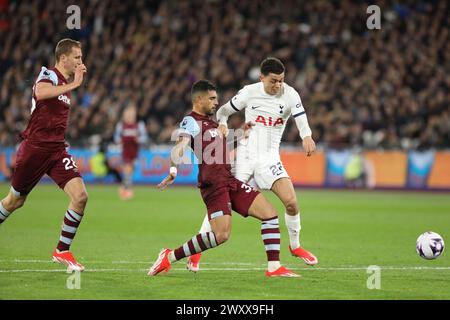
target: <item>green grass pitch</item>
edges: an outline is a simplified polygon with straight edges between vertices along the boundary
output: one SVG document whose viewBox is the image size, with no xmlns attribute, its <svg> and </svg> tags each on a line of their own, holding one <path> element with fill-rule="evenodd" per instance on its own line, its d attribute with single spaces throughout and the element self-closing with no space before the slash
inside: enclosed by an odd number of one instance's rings
<svg viewBox="0 0 450 320">
<path fill-rule="evenodd" d="M 415 251 L 415 241 L 422 232 L 431 230 L 439 233 L 450 245 L 450 194 L 316 190 L 297 190 L 302 214 L 302 244 L 318 256 L 320 264 L 310 268 L 287 252 L 288 241 L 282 204 L 270 193 L 265 193 L 280 213 L 280 228 L 282 232 L 281 262 L 301 274 L 301 278 L 265 278 L 266 258 L 261 238 L 259 221 L 234 214 L 231 238 L 227 243 L 204 254 L 201 264 L 202 270 L 196 274 L 186 271 L 184 260 L 174 264 L 171 271 L 163 276 L 149 277 L 145 274 L 162 247 L 176 248 L 198 232 L 205 210 L 198 191 L 195 187 L 177 187 L 161 192 L 153 186 L 140 186 L 135 188 L 135 198 L 130 201 L 120 201 L 116 186 L 88 185 L 89 199 L 87 210 L 72 247 L 74 254 L 87 268 L 80 276 L 79 289 L 67 289 L 67 281 L 70 276 L 62 265 L 51 263 L 50 257 L 59 237 L 60 228 L 68 200 L 65 194 L 52 184 L 39 184 L 30 195 L 25 205 L 0 226 L 0 299 L 218 299 L 222 300 L 249 299 L 450 299 L 450 253 L 445 251 L 440 258 L 430 261 L 420 258 Z M 367 268 L 370 264 L 381 267 L 381 288 L 369 290 Z M 0 195 L 6 195 L 9 185 L 0 184 Z"/>
</svg>

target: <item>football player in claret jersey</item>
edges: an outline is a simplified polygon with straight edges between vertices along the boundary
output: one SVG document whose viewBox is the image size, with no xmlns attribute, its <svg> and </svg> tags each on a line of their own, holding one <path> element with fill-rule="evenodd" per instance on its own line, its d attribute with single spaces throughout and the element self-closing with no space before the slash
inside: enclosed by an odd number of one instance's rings
<svg viewBox="0 0 450 320">
<path fill-rule="evenodd" d="M 193 85 L 191 93 L 193 106 L 193 110 L 181 122 L 178 141 L 172 151 L 170 174 L 157 186 L 162 189 L 173 183 L 177 175 L 177 164 L 183 156 L 185 150 L 190 144 L 199 162 L 198 186 L 206 208 L 211 227 L 210 231 L 197 234 L 175 250 L 163 249 L 147 274 L 152 276 L 169 271 L 171 264 L 181 259 L 217 246 L 225 242 L 229 238 L 231 229 L 231 210 L 235 211 L 244 217 L 251 216 L 261 220 L 261 234 L 268 260 L 267 276 L 297 277 L 298 275 L 282 266 L 279 261 L 280 237 L 277 212 L 262 194 L 232 176 L 227 147 L 226 137 L 222 135 L 218 129 L 218 123 L 211 119 L 218 105 L 218 98 L 215 86 L 206 80 L 200 80 Z"/>
<path fill-rule="evenodd" d="M 275 58 L 267 58 L 260 65 L 260 82 L 245 86 L 227 103 L 220 108 L 217 113 L 217 118 L 220 124 L 219 129 L 223 134 L 227 134 L 227 120 L 230 115 L 245 109 L 245 122 L 252 124 L 248 137 L 240 141 L 236 153 L 235 178 L 248 184 L 252 178 L 259 188 L 270 190 L 275 193 L 285 206 L 285 223 L 287 227 L 290 241 L 289 250 L 293 256 L 300 257 L 307 265 L 314 265 L 318 263 L 318 259 L 310 252 L 300 246 L 299 236 L 301 227 L 297 198 L 293 185 L 280 159 L 279 146 L 288 118 L 293 117 L 299 131 L 305 153 L 309 157 L 315 150 L 315 145 L 304 108 L 299 95 L 296 90 L 284 82 L 285 70 L 284 66 L 280 60 Z M 200 254 L 188 258 L 188 269 L 195 272 L 199 270 Z M 211 229 L 206 216 L 199 232 L 204 232 Z"/>
<path fill-rule="evenodd" d="M 68 122 L 71 105 L 71 91 L 79 87 L 87 70 L 82 61 L 81 43 L 71 39 L 64 39 L 58 42 L 55 52 L 56 63 L 53 68 L 42 67 L 32 91 L 32 98 L 31 115 L 26 130 L 21 135 L 22 141 L 18 149 L 16 157 L 16 166 L 12 178 L 10 192 L 0 203 L 0 225 L 16 210 L 23 206 L 28 195 L 45 173 L 69 196 L 70 202 L 64 217 L 60 239 L 52 256 L 53 261 L 65 264 L 72 270 L 83 271 L 84 267 L 77 261 L 69 250 L 83 216 L 87 200 L 87 194 L 85 186 L 73 158 L 66 150 L 65 134 Z M 68 81 L 73 75 L 73 81 Z"/>
<path fill-rule="evenodd" d="M 145 125 L 143 121 L 137 121 L 137 108 L 133 105 L 129 105 L 124 110 L 122 120 L 116 126 L 114 137 L 115 143 L 120 143 L 122 146 L 122 154 L 123 174 L 124 176 L 123 183 L 119 189 L 119 194 L 121 199 L 126 200 L 131 199 L 133 196 L 132 186 L 135 162 L 138 156 L 139 150 L 139 146 L 147 142 L 147 135 Z"/>
</svg>

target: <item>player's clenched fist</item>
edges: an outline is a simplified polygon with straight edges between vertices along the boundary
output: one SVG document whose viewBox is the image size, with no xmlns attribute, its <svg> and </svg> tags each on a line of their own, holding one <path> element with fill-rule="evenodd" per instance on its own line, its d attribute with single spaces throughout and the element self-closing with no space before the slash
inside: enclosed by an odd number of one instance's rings
<svg viewBox="0 0 450 320">
<path fill-rule="evenodd" d="M 83 76 L 87 71 L 87 69 L 85 65 L 83 64 L 81 64 L 76 67 L 74 76 L 74 80 L 73 82 L 78 86 L 80 86 L 83 80 Z"/>
</svg>

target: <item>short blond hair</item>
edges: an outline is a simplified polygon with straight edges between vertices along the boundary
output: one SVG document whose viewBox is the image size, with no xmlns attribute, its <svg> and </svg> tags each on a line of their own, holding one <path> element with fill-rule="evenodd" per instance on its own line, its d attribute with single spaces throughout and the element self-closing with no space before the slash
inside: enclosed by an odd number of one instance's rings
<svg viewBox="0 0 450 320">
<path fill-rule="evenodd" d="M 77 47 L 81 49 L 81 42 L 72 39 L 66 38 L 59 41 L 56 46 L 55 53 L 56 62 L 59 62 L 61 55 L 65 54 L 66 55 L 70 54 L 71 51 L 73 47 Z"/>
</svg>

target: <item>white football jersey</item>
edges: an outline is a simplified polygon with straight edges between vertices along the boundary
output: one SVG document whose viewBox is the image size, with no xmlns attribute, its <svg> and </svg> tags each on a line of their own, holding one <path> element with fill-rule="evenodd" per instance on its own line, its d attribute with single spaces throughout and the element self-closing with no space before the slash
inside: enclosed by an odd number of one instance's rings
<svg viewBox="0 0 450 320">
<path fill-rule="evenodd" d="M 255 160 L 261 157 L 266 158 L 274 155 L 278 156 L 280 142 L 288 119 L 291 115 L 295 117 L 299 116 L 305 113 L 300 97 L 296 90 L 290 86 L 284 83 L 278 95 L 271 95 L 265 92 L 262 81 L 254 84 L 248 85 L 239 91 L 230 101 L 232 108 L 239 111 L 245 108 L 245 122 L 252 122 L 254 125 L 250 131 L 248 139 L 241 140 L 239 149 L 246 152 L 248 156 Z"/>
</svg>

